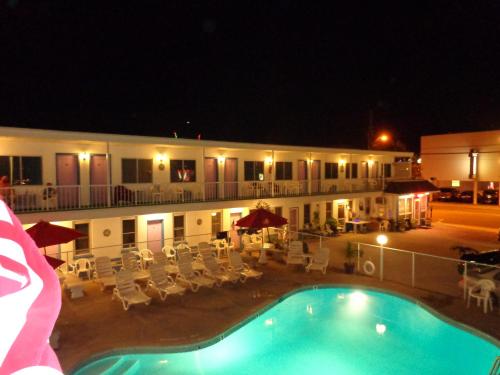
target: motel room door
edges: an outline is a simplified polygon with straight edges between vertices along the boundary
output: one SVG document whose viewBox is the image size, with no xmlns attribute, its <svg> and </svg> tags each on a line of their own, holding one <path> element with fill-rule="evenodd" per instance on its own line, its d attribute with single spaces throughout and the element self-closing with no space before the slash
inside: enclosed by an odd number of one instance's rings
<svg viewBox="0 0 500 375">
<path fill-rule="evenodd" d="M 205 185 L 205 200 L 216 200 L 218 197 L 218 164 L 216 158 L 205 158 L 204 161 Z"/>
<path fill-rule="evenodd" d="M 297 239 L 298 226 L 299 220 L 299 211 L 298 207 L 294 207 L 289 209 L 289 226 L 288 224 L 289 232 L 289 239 L 293 240 Z"/>
<path fill-rule="evenodd" d="M 307 194 L 308 192 L 308 183 L 307 178 L 308 180 L 307 166 L 307 162 L 304 160 L 298 160 L 298 170 L 299 190 L 299 194 Z"/>
<path fill-rule="evenodd" d="M 314 160 L 312 161 L 311 170 L 311 192 L 313 193 L 317 193 L 321 191 L 321 164 L 320 160 Z"/>
<path fill-rule="evenodd" d="M 56 176 L 57 192 L 58 208 L 76 208 L 80 206 L 80 187 L 79 162 L 77 154 L 56 154 Z"/>
<path fill-rule="evenodd" d="M 92 205 L 102 207 L 107 205 L 107 201 L 108 169 L 107 164 L 106 155 L 96 154 L 90 156 L 90 200 Z"/>
<path fill-rule="evenodd" d="M 238 163 L 236 158 L 225 158 L 224 175 L 224 198 L 231 198 L 233 199 L 238 197 L 238 176 L 237 169 Z"/>
<path fill-rule="evenodd" d="M 153 252 L 160 252 L 163 247 L 163 220 L 152 220 L 147 222 L 147 248 Z"/>
</svg>

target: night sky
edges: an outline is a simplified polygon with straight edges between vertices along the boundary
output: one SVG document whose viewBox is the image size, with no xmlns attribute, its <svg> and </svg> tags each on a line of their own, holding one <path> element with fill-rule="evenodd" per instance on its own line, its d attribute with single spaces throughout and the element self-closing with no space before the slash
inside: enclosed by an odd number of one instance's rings
<svg viewBox="0 0 500 375">
<path fill-rule="evenodd" d="M 305 1 L 188 1 L 0 0 L 0 125 L 55 129 L 169 136 L 176 130 L 180 137 L 193 138 L 200 133 L 203 139 L 322 146 L 366 147 L 371 110 L 374 130 L 388 129 L 412 151 L 418 151 L 420 135 L 450 132 L 500 129 L 500 1 L 476 1 L 363 2 Z"/>
</svg>

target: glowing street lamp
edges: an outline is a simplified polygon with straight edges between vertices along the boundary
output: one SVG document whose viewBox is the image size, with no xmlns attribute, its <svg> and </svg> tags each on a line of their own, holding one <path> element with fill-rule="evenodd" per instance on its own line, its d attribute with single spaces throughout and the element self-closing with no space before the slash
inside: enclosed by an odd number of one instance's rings
<svg viewBox="0 0 500 375">
<path fill-rule="evenodd" d="M 388 238 L 386 235 L 382 234 L 381 234 L 376 237 L 376 241 L 380 246 L 380 281 L 384 280 L 383 279 L 383 246 L 388 243 Z"/>
</svg>

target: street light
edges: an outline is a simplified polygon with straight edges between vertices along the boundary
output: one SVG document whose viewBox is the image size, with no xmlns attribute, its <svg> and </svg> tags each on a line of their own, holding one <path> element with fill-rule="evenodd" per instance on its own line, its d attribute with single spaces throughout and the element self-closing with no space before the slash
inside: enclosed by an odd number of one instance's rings
<svg viewBox="0 0 500 375">
<path fill-rule="evenodd" d="M 388 238 L 386 235 L 382 234 L 381 234 L 376 237 L 376 241 L 380 246 L 380 281 L 384 280 L 383 279 L 383 246 L 388 243 Z"/>
</svg>

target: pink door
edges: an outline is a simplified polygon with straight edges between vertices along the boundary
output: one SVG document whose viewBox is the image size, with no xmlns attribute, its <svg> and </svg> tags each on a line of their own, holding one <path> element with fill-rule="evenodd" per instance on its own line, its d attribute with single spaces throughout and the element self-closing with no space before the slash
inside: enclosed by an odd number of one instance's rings
<svg viewBox="0 0 500 375">
<path fill-rule="evenodd" d="M 58 207 L 61 208 L 76 208 L 80 206 L 79 168 L 78 155 L 74 154 L 56 154 L 56 176 Z"/>
<path fill-rule="evenodd" d="M 317 193 L 321 191 L 321 178 L 320 161 L 315 159 L 312 163 L 311 168 L 311 178 L 312 182 L 311 187 L 312 193 Z"/>
<path fill-rule="evenodd" d="M 107 206 L 107 188 L 108 170 L 107 165 L 106 155 L 91 155 L 90 162 L 90 199 L 92 206 Z"/>
<path fill-rule="evenodd" d="M 307 194 L 308 191 L 307 186 L 307 181 L 308 177 L 307 172 L 307 162 L 304 160 L 299 160 L 298 163 L 298 178 L 300 186 L 299 194 Z"/>
<path fill-rule="evenodd" d="M 218 197 L 218 166 L 216 158 L 205 158 L 204 162 L 205 184 L 205 200 L 216 200 Z"/>
<path fill-rule="evenodd" d="M 237 181 L 238 177 L 237 172 L 237 158 L 228 158 L 225 160 L 224 177 L 224 198 L 237 198 L 238 194 L 238 187 Z"/>
<path fill-rule="evenodd" d="M 153 252 L 160 252 L 163 247 L 163 220 L 154 220 L 147 222 L 147 248 Z"/>
<path fill-rule="evenodd" d="M 289 238 L 293 240 L 297 238 L 298 224 L 299 219 L 298 216 L 298 208 L 294 207 L 289 209 L 289 227 L 288 225 L 289 231 Z"/>
</svg>

